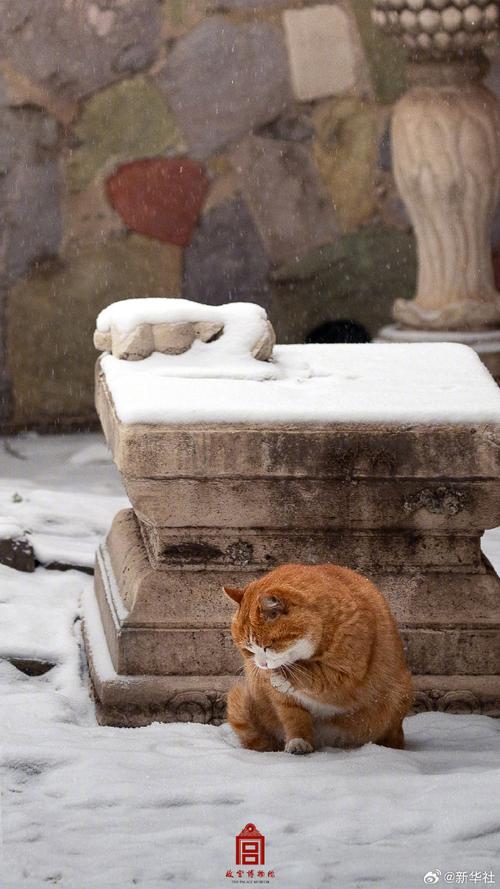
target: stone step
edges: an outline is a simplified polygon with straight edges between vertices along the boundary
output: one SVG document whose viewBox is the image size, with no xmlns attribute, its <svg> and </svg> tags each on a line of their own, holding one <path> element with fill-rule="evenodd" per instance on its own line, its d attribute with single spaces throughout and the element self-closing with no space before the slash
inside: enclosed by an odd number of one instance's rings
<svg viewBox="0 0 500 889">
<path fill-rule="evenodd" d="M 232 642 L 229 629 L 233 607 L 220 588 L 225 583 L 245 585 L 249 573 L 228 569 L 208 572 L 155 571 L 150 564 L 133 513 L 125 510 L 116 517 L 106 546 L 101 547 L 96 566 L 95 585 L 100 611 L 114 666 L 119 673 L 186 674 L 236 673 L 241 665 L 241 659 Z M 407 644 L 409 665 L 414 672 L 459 673 L 500 673 L 500 610 L 499 581 L 493 571 L 479 574 L 436 575 L 381 574 L 371 577 L 389 601 Z"/>
<path fill-rule="evenodd" d="M 484 571 L 485 567 L 481 556 L 480 537 L 465 534 L 405 532 L 395 529 L 384 531 L 350 531 L 346 529 L 280 529 L 266 530 L 247 528 L 177 528 L 155 527 L 143 521 L 141 531 L 151 564 L 156 570 L 207 571 L 223 568 L 243 570 L 251 574 L 268 570 L 287 561 L 311 563 L 333 562 L 363 571 L 399 571 L 407 573 L 433 570 L 445 572 Z"/>
<path fill-rule="evenodd" d="M 236 479 L 125 479 L 126 489 L 134 509 L 141 520 L 157 526 L 174 528 L 193 527 L 260 528 L 327 528 L 419 530 L 480 532 L 500 524 L 500 480 L 476 480 L 390 479 L 347 481 L 336 479 L 280 479 L 272 478 Z"/>
<path fill-rule="evenodd" d="M 171 569 L 163 566 L 160 572 L 149 561 L 133 510 L 124 510 L 115 517 L 106 545 L 102 547 L 99 559 L 101 574 L 106 575 L 111 597 L 116 600 L 113 607 L 123 626 L 176 628 L 197 627 L 226 628 L 233 614 L 233 606 L 222 593 L 222 585 L 243 586 L 269 569 L 267 565 L 253 571 L 247 566 L 215 565 L 208 571 L 183 569 L 178 565 Z M 482 560 L 478 571 L 458 566 L 453 574 L 431 571 L 370 570 L 365 572 L 385 595 L 398 621 L 408 626 L 474 625 L 479 626 L 500 623 L 500 581 L 487 561 Z M 294 553 L 293 542 L 289 541 L 289 555 Z"/>
</svg>

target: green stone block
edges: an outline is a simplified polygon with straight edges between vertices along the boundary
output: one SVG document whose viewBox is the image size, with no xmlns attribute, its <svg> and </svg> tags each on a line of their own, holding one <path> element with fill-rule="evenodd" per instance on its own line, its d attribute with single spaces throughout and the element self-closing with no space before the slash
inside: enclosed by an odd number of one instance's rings
<svg viewBox="0 0 500 889">
<path fill-rule="evenodd" d="M 82 420 L 87 421 L 94 416 L 94 392 L 93 369 L 97 354 L 92 343 L 96 316 L 105 306 L 117 300 L 136 297 L 177 295 L 179 291 L 182 253 L 181 248 L 162 244 L 137 235 L 108 240 L 100 245 L 82 248 L 77 246 L 65 259 L 48 261 L 25 277 L 18 280 L 9 292 L 7 310 L 7 358 L 15 405 L 14 422 L 18 424 Z"/>
<path fill-rule="evenodd" d="M 330 194 L 342 232 L 346 233 L 354 231 L 374 217 L 377 207 L 376 185 L 380 143 L 387 121 L 387 112 L 377 104 L 353 98 L 345 98 L 319 103 L 312 114 L 316 135 L 313 144 L 313 157 Z"/>
<path fill-rule="evenodd" d="M 273 273 L 272 297 L 268 312 L 277 334 L 278 342 L 302 342 L 314 326 L 329 320 L 354 320 L 364 325 L 372 336 L 385 324 L 390 321 L 392 304 L 397 297 L 410 298 L 414 292 L 417 268 L 414 234 L 387 229 L 377 223 L 362 229 L 357 233 L 346 235 L 334 243 L 320 248 L 298 262 L 292 263 Z"/>
<path fill-rule="evenodd" d="M 372 0 L 350 0 L 353 10 L 358 22 L 358 26 L 368 59 L 369 64 L 378 99 L 385 104 L 390 104 L 396 101 L 406 89 L 405 62 L 406 57 L 405 52 L 396 41 L 385 36 L 373 23 L 371 19 Z"/>
<path fill-rule="evenodd" d="M 66 165 L 66 180 L 70 191 L 78 191 L 86 187 L 103 167 L 111 170 L 119 163 L 140 158 L 161 155 L 168 151 L 179 150 L 182 146 L 182 139 L 172 112 L 159 90 L 142 75 L 122 82 L 94 95 L 85 105 L 80 119 L 73 129 L 79 146 L 72 150 Z"/>
</svg>

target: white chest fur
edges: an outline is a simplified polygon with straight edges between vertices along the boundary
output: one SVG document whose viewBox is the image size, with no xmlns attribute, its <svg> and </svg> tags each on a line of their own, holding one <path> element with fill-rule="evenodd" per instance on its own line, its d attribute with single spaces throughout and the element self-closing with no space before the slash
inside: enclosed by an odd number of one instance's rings
<svg viewBox="0 0 500 889">
<path fill-rule="evenodd" d="M 278 673 L 271 673 L 270 680 L 274 688 L 284 694 L 288 695 L 294 699 L 299 703 L 313 715 L 322 718 L 327 718 L 344 713 L 345 709 L 337 706 L 323 703 L 312 697 L 294 688 L 282 674 Z"/>
</svg>

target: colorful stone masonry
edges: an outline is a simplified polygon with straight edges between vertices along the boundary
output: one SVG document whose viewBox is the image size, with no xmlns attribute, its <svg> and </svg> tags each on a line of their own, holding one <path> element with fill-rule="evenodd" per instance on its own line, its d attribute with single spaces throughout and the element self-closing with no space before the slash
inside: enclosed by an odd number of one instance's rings
<svg viewBox="0 0 500 889">
<path fill-rule="evenodd" d="M 105 724 L 142 725 L 154 720 L 222 721 L 225 695 L 241 664 L 229 633 L 232 607 L 220 591 L 223 584 L 240 585 L 285 561 L 345 563 L 371 576 L 391 603 L 404 639 L 416 689 L 415 710 L 432 709 L 500 715 L 500 607 L 498 578 L 479 550 L 483 530 L 500 524 L 499 425 L 340 424 L 276 425 L 126 425 L 118 420 L 106 382 L 98 363 L 96 407 L 133 508 L 119 513 L 98 556 L 94 591 L 85 604 L 85 637 L 99 720 Z"/>
<path fill-rule="evenodd" d="M 371 25 L 368 0 L 157 0 L 81 0 L 77 2 L 4 0 L 0 25 L 0 211 L 2 219 L 0 246 L 0 421 L 3 430 L 32 425 L 78 426 L 94 421 L 92 324 L 100 309 L 118 298 L 180 295 L 210 303 L 252 299 L 266 306 L 281 341 L 302 341 L 312 328 L 326 320 L 354 318 L 374 334 L 389 318 L 392 299 L 411 295 L 415 276 L 414 238 L 391 176 L 387 129 L 391 104 L 403 90 L 403 53 Z"/>
<path fill-rule="evenodd" d="M 413 229 L 392 177 L 389 126 L 392 106 L 405 90 L 404 51 L 372 25 L 370 0 L 129 0 L 43 1 L 3 0 L 0 24 L 0 217 L 0 428 L 81 426 L 94 422 L 92 324 L 100 309 L 119 298 L 178 295 L 213 304 L 250 299 L 266 307 L 280 342 L 301 342 L 322 321 L 351 320 L 363 324 L 372 336 L 390 320 L 393 300 L 410 297 L 415 290 L 416 262 Z M 486 84 L 500 96 L 500 60 L 492 49 L 492 69 Z M 492 236 L 500 282 L 500 212 Z M 485 16 L 499 4 L 488 3 Z"/>
</svg>

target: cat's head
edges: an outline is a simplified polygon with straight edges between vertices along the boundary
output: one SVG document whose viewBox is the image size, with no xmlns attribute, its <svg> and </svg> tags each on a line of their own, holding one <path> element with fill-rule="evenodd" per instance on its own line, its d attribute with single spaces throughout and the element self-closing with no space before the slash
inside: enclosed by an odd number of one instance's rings
<svg viewBox="0 0 500 889">
<path fill-rule="evenodd" d="M 244 589 L 224 587 L 224 593 L 239 606 L 233 618 L 231 630 L 233 638 L 244 657 L 253 659 L 259 669 L 276 669 L 296 662 L 310 659 L 316 653 L 322 634 L 322 619 L 311 598 L 311 591 L 306 588 L 299 566 L 285 565 L 271 572 L 264 577 L 247 585 Z"/>
</svg>

